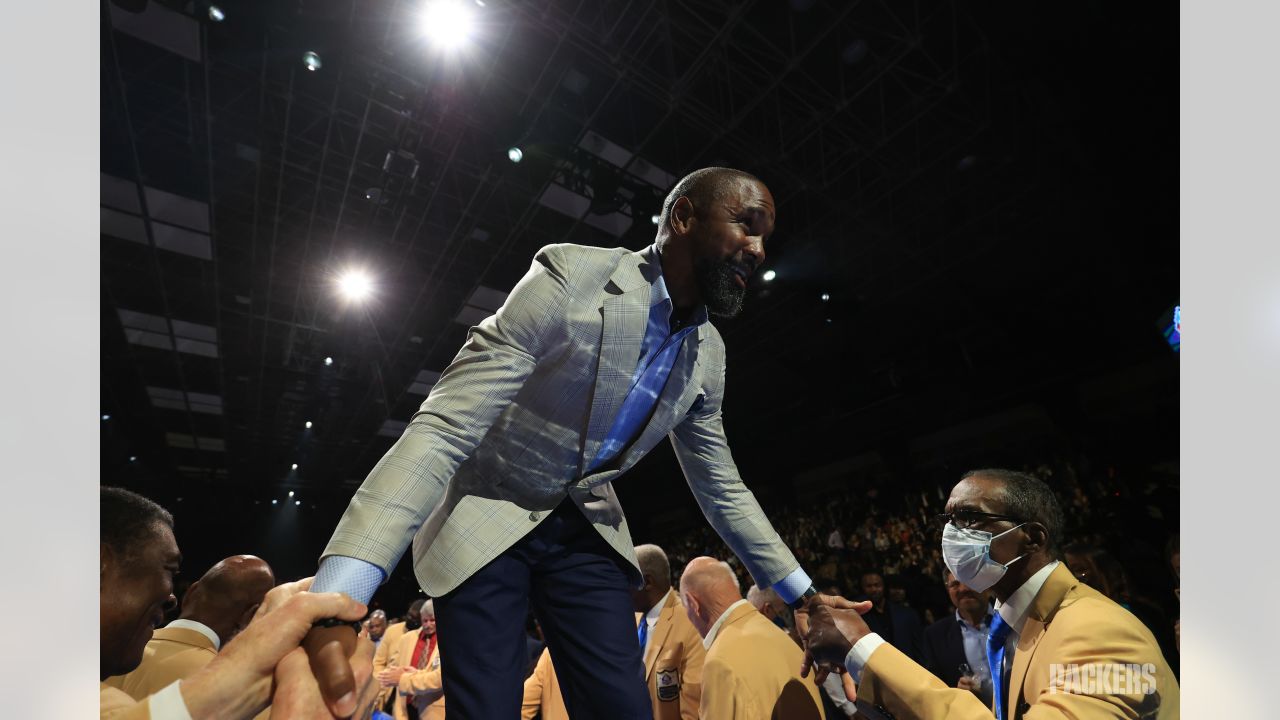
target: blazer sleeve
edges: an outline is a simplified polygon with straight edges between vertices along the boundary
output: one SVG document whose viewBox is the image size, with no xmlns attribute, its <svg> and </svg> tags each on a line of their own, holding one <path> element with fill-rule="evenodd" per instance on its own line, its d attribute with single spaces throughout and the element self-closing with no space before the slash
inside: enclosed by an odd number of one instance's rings
<svg viewBox="0 0 1280 720">
<path fill-rule="evenodd" d="M 754 716 L 747 712 L 748 699 L 744 688 L 738 688 L 737 677 L 725 663 L 714 660 L 705 664 L 703 670 L 703 685 L 698 717 L 702 720 L 722 720 L 726 718 L 749 717 Z"/>
<path fill-rule="evenodd" d="M 539 658 L 534 671 L 525 681 L 521 713 L 521 720 L 532 720 L 540 711 L 546 683 L 548 682 L 548 670 L 550 659 L 548 651 L 544 650 Z"/>
<path fill-rule="evenodd" d="M 426 669 L 404 674 L 400 677 L 398 689 L 402 694 L 418 696 L 426 696 L 433 701 L 443 694 L 442 672 L 440 666 L 434 668 Z"/>
<path fill-rule="evenodd" d="M 857 685 L 857 694 L 860 708 L 864 703 L 877 708 L 883 708 L 897 718 L 922 718 L 954 720 L 992 720 L 993 713 L 971 691 L 948 687 L 943 682 L 890 644 L 886 643 L 875 650 L 862 670 L 861 681 Z"/>
<path fill-rule="evenodd" d="M 512 402 L 544 352 L 559 334 L 552 331 L 563 326 L 569 293 L 563 247 L 549 246 L 538 252 L 530 270 L 516 285 L 501 308 L 469 331 L 466 342 L 436 383 L 400 437 L 375 466 L 355 494 L 321 557 L 340 555 L 361 559 L 381 567 L 388 577 L 426 517 L 434 510 L 459 465 L 469 457 L 502 411 Z"/>
<path fill-rule="evenodd" d="M 744 484 L 730 452 L 724 430 L 721 408 L 724 384 L 724 364 L 719 361 L 715 387 L 707 395 L 701 408 L 691 413 L 672 430 L 671 440 L 679 463 L 695 498 L 705 517 L 725 542 L 744 563 L 758 586 L 769 587 L 799 568 L 799 564 L 771 524 L 750 489 Z"/>
</svg>

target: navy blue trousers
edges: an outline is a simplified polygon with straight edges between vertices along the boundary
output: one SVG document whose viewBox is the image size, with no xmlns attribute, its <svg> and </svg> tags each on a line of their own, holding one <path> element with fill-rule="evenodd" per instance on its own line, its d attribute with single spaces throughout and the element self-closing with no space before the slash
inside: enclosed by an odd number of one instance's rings
<svg viewBox="0 0 1280 720">
<path fill-rule="evenodd" d="M 599 536 L 577 507 L 567 498 L 535 529 L 448 594 L 434 600 L 447 714 L 453 720 L 512 720 L 519 718 L 527 661 L 524 620 L 530 607 L 542 627 L 570 717 L 574 720 L 651 720 L 652 714 L 627 575 L 622 564 L 627 562 Z"/>
</svg>

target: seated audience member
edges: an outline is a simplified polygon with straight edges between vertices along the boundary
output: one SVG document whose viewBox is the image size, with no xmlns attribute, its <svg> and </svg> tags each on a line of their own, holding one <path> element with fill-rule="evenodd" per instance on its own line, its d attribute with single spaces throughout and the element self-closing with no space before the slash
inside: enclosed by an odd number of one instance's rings
<svg viewBox="0 0 1280 720">
<path fill-rule="evenodd" d="M 688 562 L 680 581 L 680 594 L 690 621 L 702 637 L 707 650 L 703 668 L 703 683 L 699 717 L 705 720 L 764 720 L 775 718 L 794 720 L 824 719 L 823 706 L 816 683 L 801 677 L 799 673 L 804 654 L 786 634 L 762 616 L 741 596 L 735 573 L 724 563 L 703 555 Z"/>
<path fill-rule="evenodd" d="M 1176 675 L 1178 671 L 1178 657 L 1177 645 L 1172 623 L 1162 608 L 1152 600 L 1131 592 L 1127 575 L 1118 560 L 1104 549 L 1083 543 L 1074 543 L 1064 547 L 1064 560 L 1068 568 L 1077 579 L 1089 585 L 1133 614 L 1151 630 Z"/>
<path fill-rule="evenodd" d="M 542 720 L 570 720 L 560 687 L 557 675 L 548 650 L 544 648 L 539 657 L 533 672 L 525 681 L 521 715 L 521 720 L 532 720 L 536 717 Z"/>
<path fill-rule="evenodd" d="M 698 717 L 702 686 L 702 669 L 706 652 L 700 635 L 690 622 L 677 593 L 672 590 L 670 565 L 665 552 L 659 546 L 648 544 L 635 547 L 636 558 L 644 580 L 644 586 L 632 592 L 633 607 L 638 614 L 637 629 L 654 720 L 693 720 Z"/>
<path fill-rule="evenodd" d="M 388 626 L 385 610 L 379 609 L 372 612 L 370 616 L 365 622 L 365 627 L 369 638 L 375 647 L 375 655 Z"/>
<path fill-rule="evenodd" d="M 917 662 L 921 662 L 923 658 L 921 639 L 923 632 L 922 624 L 917 613 L 913 610 L 888 599 L 883 576 L 875 571 L 862 574 L 861 583 L 863 598 L 873 603 L 872 610 L 864 616 L 865 622 L 880 636 Z"/>
<path fill-rule="evenodd" d="M 420 627 L 401 636 L 395 654 L 401 664 L 387 668 L 379 674 L 378 679 L 382 686 L 394 689 L 393 709 L 392 716 L 397 720 L 443 720 L 445 716 L 445 704 L 441 669 L 441 658 L 437 647 L 436 620 L 433 601 L 428 600 L 422 604 L 420 612 Z"/>
<path fill-rule="evenodd" d="M 859 711 L 871 717 L 1017 720 L 1021 718 L 1178 718 L 1179 685 L 1150 631 L 1129 612 L 1077 579 L 1057 558 L 1063 518 L 1054 494 L 1043 481 L 1020 472 L 992 469 L 970 472 L 954 487 L 946 506 L 942 553 L 949 568 L 961 582 L 977 591 L 991 589 L 997 601 L 986 646 L 994 687 L 994 705 L 987 709 L 970 691 L 950 688 L 873 632 L 860 614 L 869 611 L 866 605 L 824 596 L 813 597 L 799 619 L 806 627 L 806 673 L 815 662 L 821 674 L 840 666 L 856 680 Z"/>
<path fill-rule="evenodd" d="M 978 592 L 960 583 L 949 570 L 944 575 L 944 583 L 955 612 L 942 618 L 925 629 L 923 645 L 924 667 L 949 686 L 971 690 L 989 707 L 992 701 L 992 682 L 987 660 L 986 641 L 992 616 L 989 591 Z"/>
<path fill-rule="evenodd" d="M 300 644 L 315 622 L 332 618 L 353 623 L 365 614 L 365 606 L 339 593 L 307 593 L 311 578 L 277 587 L 268 592 L 251 623 L 206 666 L 186 679 L 172 683 L 140 701 L 105 683 L 100 684 L 100 716 L 105 720 L 136 720 L 178 718 L 233 720 L 252 717 L 273 701 L 279 717 L 315 717 L 320 694 Z M 100 680 L 132 672 L 140 663 L 155 626 L 164 616 L 164 607 L 175 603 L 172 580 L 182 559 L 174 537 L 172 516 L 157 504 L 125 489 L 105 487 L 100 489 Z M 350 658 L 355 690 L 371 669 L 372 646 L 358 641 Z M 352 691 L 333 707 L 317 709 L 348 716 L 357 708 Z"/>
<path fill-rule="evenodd" d="M 106 683 L 125 692 L 137 701 L 159 691 L 175 681 L 191 676 L 215 658 L 218 651 L 249 624 L 265 596 L 276 584 L 270 565 L 253 555 L 238 555 L 221 560 L 189 587 L 184 596 L 179 618 L 157 631 L 146 645 L 141 663 L 130 673 L 109 678 Z"/>
<path fill-rule="evenodd" d="M 421 607 L 427 601 L 424 597 L 413 601 L 407 609 L 404 620 L 390 624 L 387 628 L 376 650 L 373 662 L 373 676 L 378 679 L 383 670 L 400 664 L 396 655 L 400 639 L 403 635 L 420 627 Z M 394 687 L 380 687 L 372 709 L 391 715 L 394 698 Z"/>
</svg>

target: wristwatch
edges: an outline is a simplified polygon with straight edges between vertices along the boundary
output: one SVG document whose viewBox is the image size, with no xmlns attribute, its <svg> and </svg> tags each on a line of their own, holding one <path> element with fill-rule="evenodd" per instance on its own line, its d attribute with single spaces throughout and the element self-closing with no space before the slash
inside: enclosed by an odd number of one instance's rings
<svg viewBox="0 0 1280 720">
<path fill-rule="evenodd" d="M 317 621 L 313 623 L 313 627 L 339 627 L 343 626 L 350 627 L 355 631 L 358 636 L 362 628 L 360 621 L 346 621 L 336 618 L 325 618 Z"/>
<path fill-rule="evenodd" d="M 796 600 L 788 605 L 794 610 L 798 610 L 801 609 L 809 598 L 819 593 L 814 586 L 810 585 Z"/>
</svg>

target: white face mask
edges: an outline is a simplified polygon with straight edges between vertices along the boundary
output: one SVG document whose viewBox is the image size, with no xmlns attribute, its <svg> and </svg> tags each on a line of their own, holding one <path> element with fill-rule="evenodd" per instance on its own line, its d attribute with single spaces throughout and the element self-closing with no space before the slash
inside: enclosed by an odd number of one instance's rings
<svg viewBox="0 0 1280 720">
<path fill-rule="evenodd" d="M 998 563 L 990 558 L 991 542 L 997 538 L 1021 527 L 1024 523 L 994 536 L 990 532 L 971 529 L 960 529 L 948 522 L 944 527 L 941 549 L 943 561 L 959 582 L 978 592 L 986 591 L 1002 578 L 1010 565 L 1026 556 L 1021 555 L 1005 564 Z"/>
</svg>

